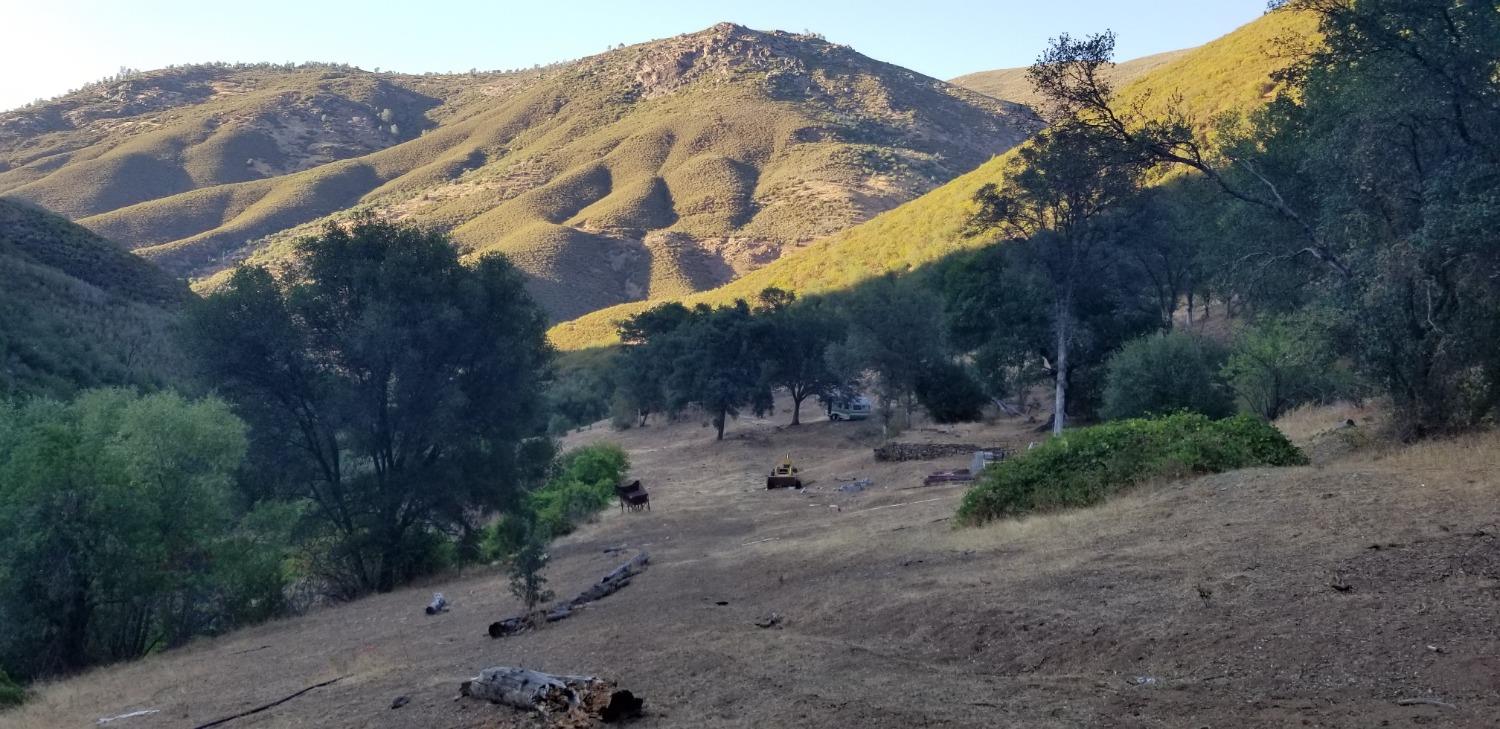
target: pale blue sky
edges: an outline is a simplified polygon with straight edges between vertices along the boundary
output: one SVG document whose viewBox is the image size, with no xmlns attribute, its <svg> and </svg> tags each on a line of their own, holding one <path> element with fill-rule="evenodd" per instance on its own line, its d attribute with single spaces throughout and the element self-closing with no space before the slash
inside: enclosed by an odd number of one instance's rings
<svg viewBox="0 0 1500 729">
<path fill-rule="evenodd" d="M 331 61 L 410 72 L 524 67 L 590 55 L 618 43 L 634 43 L 697 30 L 726 19 L 759 29 L 812 30 L 873 57 L 944 79 L 966 72 L 1028 64 L 1051 36 L 1061 32 L 1083 33 L 1110 28 L 1120 35 L 1120 60 L 1200 44 L 1258 17 L 1266 0 L 916 0 L 859 2 L 805 0 L 699 1 L 558 0 L 519 3 L 502 0 L 363 0 L 359 2 L 312 0 L 252 0 L 245 2 L 166 0 L 0 0 L 0 24 L 6 28 L 0 47 L 0 110 L 56 95 L 127 66 L 146 70 L 176 63 L 210 61 Z"/>
</svg>

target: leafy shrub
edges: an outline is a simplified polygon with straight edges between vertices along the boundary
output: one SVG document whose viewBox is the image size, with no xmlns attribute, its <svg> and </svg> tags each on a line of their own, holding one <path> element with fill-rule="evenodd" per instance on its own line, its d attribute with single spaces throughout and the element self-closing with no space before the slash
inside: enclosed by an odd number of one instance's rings
<svg viewBox="0 0 1500 729">
<path fill-rule="evenodd" d="M 0 709 L 17 706 L 25 701 L 25 690 L 7 675 L 4 670 L 0 668 Z"/>
<path fill-rule="evenodd" d="M 1215 418 L 1227 416 L 1234 411 L 1231 393 L 1219 377 L 1227 355 L 1223 347 L 1211 340 L 1181 332 L 1150 335 L 1133 340 L 1120 349 L 1109 361 L 1101 416 L 1110 420 L 1158 415 L 1184 410 L 1196 412 Z"/>
<path fill-rule="evenodd" d="M 538 605 L 552 599 L 553 593 L 545 587 L 547 581 L 543 573 L 551 558 L 546 548 L 551 535 L 543 526 L 525 523 L 518 547 L 511 561 L 509 572 L 511 593 L 526 605 L 528 612 L 536 609 Z"/>
<path fill-rule="evenodd" d="M 184 642 L 195 634 L 220 632 L 244 617 L 238 607 L 277 592 L 276 580 L 248 579 L 263 572 L 219 560 L 238 551 L 250 558 L 258 551 L 241 542 L 230 505 L 232 478 L 246 450 L 245 426 L 221 400 L 191 401 L 170 392 L 142 396 L 123 390 L 93 390 L 67 403 L 36 399 L 19 408 L 0 404 L 0 613 L 6 628 L 0 632 L 0 658 L 22 678 L 81 669 L 95 663 L 128 659 Z M 75 605 L 91 606 L 80 614 Z"/>
<path fill-rule="evenodd" d="M 964 366 L 944 360 L 928 368 L 917 380 L 915 393 L 918 401 L 937 423 L 975 422 L 982 417 L 982 408 L 986 398 L 983 388 Z"/>
<path fill-rule="evenodd" d="M 537 525 L 550 535 L 559 536 L 569 533 L 580 523 L 609 505 L 614 498 L 614 488 L 624 476 L 629 466 L 628 457 L 620 447 L 612 444 L 595 444 L 569 452 L 560 459 L 556 473 L 545 485 L 528 496 L 527 506 Z"/>
<path fill-rule="evenodd" d="M 1272 426 L 1254 416 L 1244 415 L 1216 421 L 1195 413 L 1180 413 L 1158 418 L 1123 420 L 1068 432 L 1032 450 L 985 470 L 980 482 L 968 492 L 959 510 L 960 521 L 974 524 L 1035 511 L 1090 506 L 1123 489 L 1150 479 L 1217 472 L 1254 466 L 1285 466 L 1306 464 L 1306 457 Z"/>
<path fill-rule="evenodd" d="M 1327 402 L 1359 394 L 1355 378 L 1347 368 L 1340 366 L 1327 337 L 1309 317 L 1271 317 L 1247 329 L 1238 337 L 1222 371 L 1244 408 L 1267 419 L 1274 419 L 1300 405 L 1311 402 Z"/>
</svg>

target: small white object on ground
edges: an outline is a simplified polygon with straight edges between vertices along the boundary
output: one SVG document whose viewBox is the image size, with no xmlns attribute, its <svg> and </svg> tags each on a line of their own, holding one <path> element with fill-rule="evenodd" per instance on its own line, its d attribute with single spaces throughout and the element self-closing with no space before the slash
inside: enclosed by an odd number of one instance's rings
<svg viewBox="0 0 1500 729">
<path fill-rule="evenodd" d="M 111 717 L 101 718 L 96 722 L 100 725 L 102 725 L 121 720 L 159 713 L 160 709 L 149 709 L 145 710 L 140 710 Z"/>
</svg>

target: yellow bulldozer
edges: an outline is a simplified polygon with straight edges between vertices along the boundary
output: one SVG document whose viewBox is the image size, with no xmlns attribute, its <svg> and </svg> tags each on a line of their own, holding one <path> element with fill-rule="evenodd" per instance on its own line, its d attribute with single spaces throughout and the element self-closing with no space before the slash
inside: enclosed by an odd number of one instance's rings
<svg viewBox="0 0 1500 729">
<path fill-rule="evenodd" d="M 790 455 L 788 455 L 772 469 L 766 480 L 767 489 L 788 488 L 800 489 L 803 485 L 799 475 L 799 469 L 793 465 Z"/>
</svg>

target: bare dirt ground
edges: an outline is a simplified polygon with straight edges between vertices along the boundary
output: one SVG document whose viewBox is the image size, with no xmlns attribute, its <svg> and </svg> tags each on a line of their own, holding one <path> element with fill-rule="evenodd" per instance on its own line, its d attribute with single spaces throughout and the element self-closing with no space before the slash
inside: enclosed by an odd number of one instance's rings
<svg viewBox="0 0 1500 729">
<path fill-rule="evenodd" d="M 919 487 L 924 472 L 966 465 L 964 457 L 926 463 L 876 464 L 858 425 L 814 422 L 792 430 L 767 420 L 741 419 L 722 444 L 696 422 L 618 433 L 597 429 L 569 437 L 569 445 L 610 438 L 627 447 L 653 498 L 650 513 L 610 513 L 555 545 L 549 583 L 562 597 L 574 594 L 640 549 L 651 552 L 652 567 L 622 591 L 544 630 L 499 640 L 486 637 L 487 623 L 519 611 L 499 569 L 488 569 L 249 630 L 43 687 L 32 704 L 0 717 L 0 727 L 84 727 L 102 718 L 150 708 L 160 712 L 109 723 L 110 728 L 193 727 L 339 676 L 347 677 L 228 727 L 505 727 L 533 725 L 512 710 L 455 698 L 460 681 L 491 665 L 606 676 L 646 697 L 648 712 L 639 727 L 1496 727 L 1500 717 L 1500 438 L 1487 436 L 1392 450 L 1317 448 L 1322 464 L 1298 469 L 1245 471 L 1141 488 L 1100 507 L 975 528 L 955 528 L 950 521 L 963 487 Z M 765 491 L 762 473 L 789 452 L 815 481 L 806 493 Z M 1024 426 L 1000 424 L 902 437 L 1022 442 Z M 1310 434 L 1343 421 L 1332 414 L 1303 414 L 1297 426 Z M 436 589 L 454 601 L 452 612 L 429 618 L 421 610 Z M 844 494 L 836 488 L 855 476 L 875 481 L 871 490 Z M 779 629 L 754 625 L 774 611 L 786 619 Z"/>
</svg>

